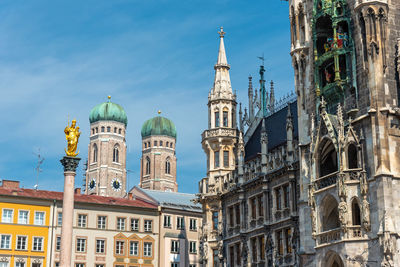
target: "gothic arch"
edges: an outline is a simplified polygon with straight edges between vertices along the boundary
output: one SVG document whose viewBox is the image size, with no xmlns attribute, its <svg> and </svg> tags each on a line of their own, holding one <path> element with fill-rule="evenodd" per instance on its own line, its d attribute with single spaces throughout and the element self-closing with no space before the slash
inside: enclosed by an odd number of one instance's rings
<svg viewBox="0 0 400 267">
<path fill-rule="evenodd" d="M 119 151 L 120 149 L 119 144 L 115 144 L 113 148 L 113 162 L 119 163 L 119 153 L 120 155 Z"/>
<path fill-rule="evenodd" d="M 145 174 L 147 175 L 151 174 L 150 173 L 151 162 L 150 159 L 147 155 L 145 165 Z"/>
<path fill-rule="evenodd" d="M 340 227 L 340 223 L 338 209 L 338 202 L 335 197 L 330 194 L 327 194 L 323 199 L 320 204 L 320 231 L 323 232 L 330 230 L 335 229 Z"/>
<path fill-rule="evenodd" d="M 330 138 L 325 136 L 326 137 L 323 137 L 318 146 L 317 152 L 317 156 L 316 158 L 317 162 L 316 167 L 317 165 L 319 177 L 322 177 L 335 172 L 338 171 L 338 159 L 337 152 L 335 146 Z"/>
<path fill-rule="evenodd" d="M 98 158 L 98 151 L 97 144 L 93 144 L 93 163 L 97 162 Z"/>
<path fill-rule="evenodd" d="M 348 169 L 356 169 L 360 167 L 359 160 L 358 150 L 357 146 L 354 142 L 350 142 L 347 146 L 346 150 L 347 166 Z"/>
<path fill-rule="evenodd" d="M 352 219 L 352 225 L 357 225 L 357 226 L 361 225 L 361 215 L 360 202 L 358 198 L 357 197 L 353 197 L 351 201 Z"/>
<path fill-rule="evenodd" d="M 337 253 L 333 251 L 329 251 L 326 255 L 323 264 L 322 262 L 322 266 L 331 267 L 344 267 L 344 264 L 341 258 Z"/>
<path fill-rule="evenodd" d="M 166 174 L 170 174 L 171 172 L 171 166 L 170 157 L 167 157 L 165 163 L 165 172 Z"/>
</svg>

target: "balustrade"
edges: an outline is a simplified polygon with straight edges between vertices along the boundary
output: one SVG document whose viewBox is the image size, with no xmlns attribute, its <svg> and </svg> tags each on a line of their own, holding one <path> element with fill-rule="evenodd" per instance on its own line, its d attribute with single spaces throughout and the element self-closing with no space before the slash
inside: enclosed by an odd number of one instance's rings
<svg viewBox="0 0 400 267">
<path fill-rule="evenodd" d="M 334 184 L 336 184 L 337 178 L 337 176 L 338 172 L 333 172 L 335 173 L 332 173 L 322 177 L 315 180 L 316 189 L 319 190 L 325 188 Z"/>
<path fill-rule="evenodd" d="M 321 245 L 334 242 L 341 240 L 341 230 L 340 228 L 336 228 L 336 229 L 329 230 L 318 234 L 316 236 L 317 241 L 317 245 Z"/>
</svg>

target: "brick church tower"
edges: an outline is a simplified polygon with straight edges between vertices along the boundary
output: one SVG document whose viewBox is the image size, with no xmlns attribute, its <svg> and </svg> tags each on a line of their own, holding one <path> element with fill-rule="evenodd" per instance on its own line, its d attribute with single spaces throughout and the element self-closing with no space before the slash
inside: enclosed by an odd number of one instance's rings
<svg viewBox="0 0 400 267">
<path fill-rule="evenodd" d="M 400 222 L 399 192 L 400 188 L 400 154 L 399 62 L 400 2 L 392 0 L 378 0 L 374 1 L 360 0 L 289 0 L 289 7 L 291 30 L 291 53 L 295 76 L 295 85 L 298 98 L 298 112 L 300 159 L 300 199 L 299 203 L 300 251 L 302 266 L 400 266 L 399 248 Z"/>
</svg>

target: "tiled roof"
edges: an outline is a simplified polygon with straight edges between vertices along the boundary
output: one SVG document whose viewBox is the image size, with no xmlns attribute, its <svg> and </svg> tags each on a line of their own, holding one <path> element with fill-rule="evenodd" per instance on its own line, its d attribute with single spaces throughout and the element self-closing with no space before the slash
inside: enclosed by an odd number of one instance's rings
<svg viewBox="0 0 400 267">
<path fill-rule="evenodd" d="M 177 209 L 187 210 L 201 212 L 203 207 L 198 203 L 195 204 L 193 201 L 196 197 L 195 194 L 182 193 L 174 192 L 168 192 L 152 190 L 137 188 L 138 189 L 145 193 L 159 203 L 160 207 L 165 207 Z"/>
<path fill-rule="evenodd" d="M 268 138 L 268 149 L 269 151 L 285 143 L 287 136 L 286 128 L 287 116 L 287 105 L 286 107 L 270 115 L 265 118 L 265 124 L 267 132 Z M 259 124 L 253 134 L 249 139 L 245 145 L 245 161 L 251 160 L 256 157 L 258 153 L 261 153 L 261 145 L 260 141 L 261 135 L 262 120 L 260 120 Z M 294 134 L 293 138 L 297 140 L 298 134 L 297 109 L 297 101 L 292 102 L 294 103 L 290 103 L 290 108 L 293 120 Z"/>
<path fill-rule="evenodd" d="M 156 210 L 157 206 L 140 199 L 132 199 L 124 198 L 108 197 L 93 195 L 75 194 L 74 199 L 76 203 L 85 203 L 118 206 L 140 207 L 147 208 L 152 208 Z M 0 197 L 5 195 L 10 196 L 24 197 L 47 200 L 57 200 L 61 201 L 63 197 L 63 192 L 40 190 L 17 188 L 8 188 L 0 187 Z"/>
</svg>

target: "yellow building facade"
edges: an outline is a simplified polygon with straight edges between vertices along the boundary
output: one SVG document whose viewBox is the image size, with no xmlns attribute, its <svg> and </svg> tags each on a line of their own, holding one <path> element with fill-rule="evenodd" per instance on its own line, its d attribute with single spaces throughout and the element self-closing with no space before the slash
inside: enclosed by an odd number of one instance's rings
<svg viewBox="0 0 400 267">
<path fill-rule="evenodd" d="M 50 224 L 51 206 L 51 202 L 44 200 L 34 200 L 31 198 L 16 198 L 11 196 L 7 198 L 3 197 L 0 203 L 0 267 L 39 267 L 46 266 Z M 12 187 L 7 190 L 13 190 Z"/>
</svg>

